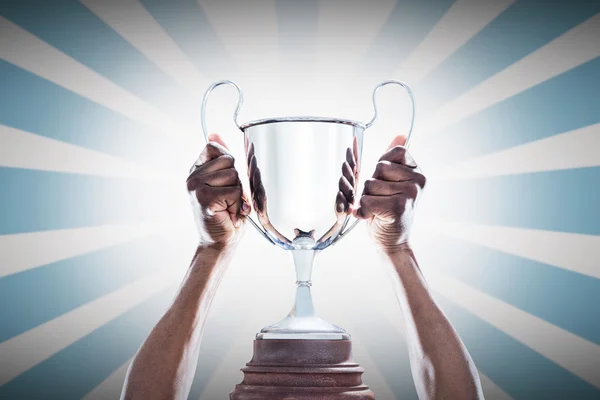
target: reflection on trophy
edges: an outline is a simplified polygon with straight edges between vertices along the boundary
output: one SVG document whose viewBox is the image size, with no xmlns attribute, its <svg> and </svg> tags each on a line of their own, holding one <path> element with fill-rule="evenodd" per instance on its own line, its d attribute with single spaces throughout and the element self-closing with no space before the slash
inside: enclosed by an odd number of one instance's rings
<svg viewBox="0 0 600 400">
<path fill-rule="evenodd" d="M 251 224 L 270 242 L 290 252 L 295 266 L 297 283 L 295 303 L 287 316 L 280 321 L 264 328 L 256 336 L 253 359 L 243 368 L 244 379 L 229 396 L 234 399 L 373 399 L 374 395 L 361 380 L 363 369 L 352 361 L 350 335 L 343 329 L 322 319 L 316 314 L 311 297 L 311 275 L 316 254 L 341 240 L 357 223 L 351 215 L 359 175 L 364 133 L 377 119 L 375 96 L 378 89 L 388 84 L 397 84 L 406 89 L 412 98 L 409 87 L 398 81 L 386 81 L 376 87 L 373 93 L 374 118 L 367 124 L 349 120 L 318 117 L 294 117 L 263 119 L 239 125 L 236 119 L 242 103 L 241 89 L 232 81 L 220 81 L 212 85 L 205 94 L 202 106 L 202 123 L 205 137 L 207 133 L 205 118 L 206 103 L 212 90 L 223 84 L 233 85 L 239 92 L 239 102 L 234 114 L 234 121 L 244 135 L 248 175 L 253 207 L 259 221 L 249 217 Z M 412 129 L 412 122 L 407 143 Z"/>
</svg>

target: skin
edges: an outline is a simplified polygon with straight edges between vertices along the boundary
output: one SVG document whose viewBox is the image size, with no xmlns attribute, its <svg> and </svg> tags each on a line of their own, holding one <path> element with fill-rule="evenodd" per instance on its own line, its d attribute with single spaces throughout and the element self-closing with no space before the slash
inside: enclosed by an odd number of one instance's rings
<svg viewBox="0 0 600 400">
<path fill-rule="evenodd" d="M 398 135 L 392 142 L 387 151 L 379 160 L 371 179 L 366 181 L 364 190 L 358 204 L 353 206 L 358 168 L 355 157 L 348 157 L 342 169 L 344 179 L 340 180 L 337 202 L 337 210 L 343 208 L 358 218 L 366 220 L 369 233 L 393 270 L 392 279 L 405 322 L 411 369 L 419 399 L 484 399 L 477 370 L 467 350 L 446 316 L 435 302 L 420 269 L 415 256 L 409 244 L 410 229 L 418 199 L 426 184 L 426 179 L 411 156 L 403 146 L 407 138 Z"/>
<path fill-rule="evenodd" d="M 393 284 L 405 319 L 411 367 L 419 399 L 483 399 L 477 371 L 470 356 L 451 324 L 433 299 L 409 244 L 410 229 L 417 201 L 426 181 L 412 158 L 404 148 L 405 138 L 400 136 L 395 138 L 378 163 L 373 177 L 366 182 L 364 191 L 357 205 L 355 197 L 359 171 L 356 144 L 347 150 L 335 204 L 336 224 L 340 224 L 349 213 L 366 221 L 372 238 L 389 262 L 394 272 Z M 210 305 L 230 258 L 245 230 L 246 218 L 250 211 L 250 203 L 243 191 L 231 155 L 219 135 L 210 135 L 210 142 L 200 155 L 187 180 L 187 184 L 200 237 L 199 244 L 186 276 L 172 304 L 145 341 L 134 358 L 127 374 L 121 399 L 187 399 L 195 372 L 203 329 Z M 253 189 L 252 201 L 260 217 L 268 223 L 266 199 L 253 149 L 249 147 L 247 155 L 250 182 Z"/>
<path fill-rule="evenodd" d="M 219 135 L 210 135 L 210 142 L 200 155 L 187 180 L 187 188 L 189 192 L 200 237 L 200 241 L 188 271 L 171 305 L 140 348 L 129 367 L 121 397 L 123 399 L 187 399 L 195 372 L 204 324 L 213 298 L 230 258 L 245 230 L 245 217 L 250 213 L 250 205 L 243 191 L 237 172 L 234 168 L 234 160 Z"/>
</svg>

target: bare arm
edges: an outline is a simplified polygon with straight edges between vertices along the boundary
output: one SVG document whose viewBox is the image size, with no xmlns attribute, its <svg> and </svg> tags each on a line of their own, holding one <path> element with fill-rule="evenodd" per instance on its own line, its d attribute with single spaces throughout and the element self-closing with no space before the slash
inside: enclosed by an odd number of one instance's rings
<svg viewBox="0 0 600 400">
<path fill-rule="evenodd" d="M 211 141 L 201 153 L 186 182 L 200 236 L 200 242 L 191 264 L 172 304 L 147 338 L 134 358 L 127 374 L 121 397 L 128 400 L 141 399 L 187 399 L 195 372 L 203 329 L 211 303 L 229 260 L 243 232 L 245 218 L 250 212 L 249 203 L 242 192 L 242 186 L 234 167 L 234 161 L 219 135 L 210 135 Z"/>
<path fill-rule="evenodd" d="M 417 391 L 420 399 L 482 399 L 483 397 L 476 368 L 467 350 L 449 321 L 433 299 L 412 251 L 408 246 L 403 249 L 387 255 L 394 270 L 393 281 L 405 322 L 411 368 Z"/>
<path fill-rule="evenodd" d="M 393 267 L 393 281 L 405 321 L 412 373 L 420 399 L 483 399 L 477 370 L 467 350 L 449 321 L 433 299 L 408 242 L 410 230 L 418 197 L 425 185 L 426 179 L 420 172 L 415 162 L 403 146 L 405 138 L 400 136 L 394 139 L 388 150 L 380 159 L 372 178 L 367 181 L 358 206 L 352 209 L 353 215 L 367 221 L 369 232 L 381 251 Z M 340 184 L 340 190 L 345 194 L 354 192 L 346 185 Z M 345 195 L 350 205 L 353 199 Z"/>
<path fill-rule="evenodd" d="M 196 367 L 204 323 L 213 297 L 227 263 L 228 255 L 220 246 L 199 246 L 191 265 L 174 301 L 165 314 L 151 332 L 137 353 L 129 369 L 122 395 L 122 399 L 186 399 L 190 390 Z"/>
</svg>

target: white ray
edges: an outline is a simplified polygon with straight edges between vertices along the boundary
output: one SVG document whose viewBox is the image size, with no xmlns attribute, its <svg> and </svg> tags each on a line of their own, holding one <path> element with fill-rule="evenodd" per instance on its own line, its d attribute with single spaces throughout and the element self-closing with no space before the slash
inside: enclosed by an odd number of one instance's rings
<svg viewBox="0 0 600 400">
<path fill-rule="evenodd" d="M 240 369 L 252 358 L 253 348 L 253 341 L 255 333 L 249 328 L 248 324 L 244 322 L 243 324 L 236 326 L 236 335 L 232 338 L 232 342 L 223 353 L 219 355 L 220 359 L 210 378 L 206 383 L 204 389 L 200 395 L 199 399 L 206 400 L 220 398 L 226 396 L 230 391 L 234 389 L 235 385 L 241 383 L 243 379 L 243 375 Z M 202 368 L 199 364 L 197 368 Z"/>
<path fill-rule="evenodd" d="M 155 130 L 171 136 L 178 135 L 193 135 L 192 130 L 179 124 L 157 108 L 143 101 L 118 85 L 28 32 L 0 15 L 0 58 L 106 107 L 137 121 Z"/>
<path fill-rule="evenodd" d="M 600 389 L 600 375 L 596 373 L 600 367 L 600 346 L 573 334 L 537 317 L 492 297 L 469 286 L 439 273 L 426 270 L 427 280 L 435 290 L 452 300 L 468 311 L 524 344 L 569 371 L 596 387 Z"/>
<path fill-rule="evenodd" d="M 145 8 L 139 0 L 82 0 L 83 4 L 143 54 L 193 95 L 197 97 L 203 93 L 208 83 L 186 55 Z"/>
<path fill-rule="evenodd" d="M 279 70 L 279 53 L 277 17 L 274 0 L 234 0 L 226 3 L 216 0 L 198 0 L 198 3 L 210 21 L 212 26 L 228 52 L 245 73 L 249 68 L 257 74 L 264 73 L 266 69 L 272 73 Z"/>
<path fill-rule="evenodd" d="M 316 39 L 316 53 L 314 63 L 311 67 L 318 78 L 318 85 L 309 89 L 312 94 L 312 101 L 320 102 L 324 107 L 331 108 L 330 112 L 339 114 L 353 112 L 349 107 L 359 94 L 369 93 L 372 89 L 370 79 L 357 79 L 356 72 L 360 60 L 367 52 L 388 19 L 398 1 L 392 0 L 386 0 L 378 1 L 375 6 L 370 2 L 358 0 L 350 0 L 341 2 L 336 0 L 324 0 L 319 2 L 319 10 Z M 360 103 L 367 105 L 369 101 L 365 99 L 365 103 Z"/>
<path fill-rule="evenodd" d="M 515 0 L 458 0 L 451 7 L 422 42 L 410 55 L 400 69 L 392 75 L 410 84 L 414 85 L 433 70 L 510 6 Z"/>
<path fill-rule="evenodd" d="M 426 132 L 435 132 L 534 86 L 557 76 L 584 63 L 600 56 L 600 13 L 599 13 L 532 53 L 493 76 L 471 90 L 443 106 L 428 120 L 432 123 L 422 129 Z"/>
<path fill-rule="evenodd" d="M 446 235 L 522 257 L 600 279 L 600 236 L 560 232 L 496 226 L 455 223 L 443 223 L 438 221 L 432 228 Z"/>
<path fill-rule="evenodd" d="M 0 358 L 3 362 L 3 366 L 0 370 L 0 386 L 10 381 L 19 375 L 55 354 L 106 323 L 146 300 L 155 294 L 175 283 L 178 278 L 171 274 L 167 269 L 135 282 L 73 310 L 4 342 L 0 344 Z"/>
<path fill-rule="evenodd" d="M 377 398 L 384 399 L 394 399 L 395 397 L 391 388 L 386 381 L 382 372 L 377 365 L 373 357 L 371 356 L 366 347 L 360 340 L 353 336 L 352 339 L 352 352 L 354 361 L 358 363 L 365 371 L 365 372 L 362 378 L 364 384 L 368 386 L 375 393 Z"/>
<path fill-rule="evenodd" d="M 53 139 L 20 130 L 0 124 L 0 166 L 9 167 L 92 175 L 123 178 L 130 178 L 155 181 L 159 180 L 174 181 L 174 177 L 151 168 L 127 161 L 123 159 Z"/>
<path fill-rule="evenodd" d="M 338 61 L 356 60 L 364 55 L 383 27 L 397 2 L 393 0 L 386 0 L 378 2 L 375 8 L 372 3 L 356 0 L 352 0 L 341 2 L 334 0 L 322 0 L 319 5 L 319 14 L 317 38 L 317 50 L 322 59 L 335 61 L 339 55 L 343 59 Z"/>
<path fill-rule="evenodd" d="M 129 224 L 125 225 L 112 225 L 25 233 L 10 235 L 0 235 L 0 277 L 24 271 L 51 263 L 78 256 L 149 235 L 164 228 L 157 224 Z"/>
<path fill-rule="evenodd" d="M 480 381 L 484 395 L 487 400 L 512 400 L 512 397 L 510 396 L 499 387 L 489 378 L 485 375 L 479 372 Z"/>
<path fill-rule="evenodd" d="M 82 398 L 82 400 L 112 400 L 117 399 L 120 397 L 126 374 L 132 359 L 130 359 L 117 369 L 108 377 L 91 391 Z"/>
<path fill-rule="evenodd" d="M 440 178 L 458 179 L 529 173 L 534 172 L 560 170 L 600 166 L 600 124 L 596 124 L 514 147 L 477 158 L 464 161 L 441 170 L 436 175 Z"/>
</svg>

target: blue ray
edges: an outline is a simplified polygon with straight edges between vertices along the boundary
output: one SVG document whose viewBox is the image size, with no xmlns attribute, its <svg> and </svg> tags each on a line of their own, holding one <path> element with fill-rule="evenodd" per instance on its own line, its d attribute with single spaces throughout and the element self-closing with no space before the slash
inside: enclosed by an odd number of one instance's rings
<svg viewBox="0 0 600 400">
<path fill-rule="evenodd" d="M 595 343 L 600 344 L 600 310 L 589 305 L 600 304 L 600 280 L 552 266 L 462 241 L 458 239 L 444 237 L 435 241 L 435 253 L 426 253 L 419 257 L 424 268 L 438 270 L 490 295 Z M 444 254 L 443 259 L 435 255 Z"/>
<path fill-rule="evenodd" d="M 225 78 L 230 79 L 235 70 L 234 63 L 208 19 L 196 0 L 176 0 L 167 2 L 160 0 L 140 0 L 146 8 L 202 73 L 213 78 Z M 242 32 L 245 27 L 238 27 Z"/>
<path fill-rule="evenodd" d="M 383 79 L 390 79 L 389 74 L 395 71 L 409 55 L 422 41 L 451 6 L 455 0 L 408 0 L 406 1 L 398 1 L 385 24 L 364 57 L 362 68 L 364 72 L 370 75 L 377 74 L 383 76 Z M 401 79 L 403 77 L 395 77 Z"/>
<path fill-rule="evenodd" d="M 179 200 L 177 191 L 186 189 L 172 185 L 128 179 L 110 178 L 32 170 L 9 168 L 0 168 L 0 184 L 3 189 L 0 199 L 0 234 L 11 234 L 27 232 L 72 228 L 118 223 L 135 222 L 160 219 L 165 220 L 171 217 L 170 211 L 174 207 L 189 207 Z"/>
<path fill-rule="evenodd" d="M 10 0 L 3 4 L 3 15 L 46 42 L 129 91 L 163 109 L 180 117 L 193 118 L 194 100 L 171 79 L 134 47 L 81 3 L 73 0 L 55 0 L 50 2 L 42 0 Z"/>
<path fill-rule="evenodd" d="M 312 64 L 310 60 L 314 61 L 316 50 L 316 35 L 318 27 L 318 4 L 317 0 L 308 0 L 301 2 L 290 0 L 276 0 L 275 5 L 279 38 L 279 46 L 282 56 L 282 60 L 286 70 L 293 70 L 299 68 L 305 68 L 306 65 Z"/>
<path fill-rule="evenodd" d="M 600 235 L 600 179 L 600 167 L 544 172 L 475 179 L 456 180 L 440 182 L 430 186 L 423 196 L 422 210 L 447 220 L 516 227 L 596 235 Z"/>
<path fill-rule="evenodd" d="M 600 395 L 600 391 L 578 377 L 521 343 L 460 307 L 442 295 L 437 295 L 436 299 L 459 333 L 479 369 L 515 400 L 528 399 L 598 399 Z M 561 342 L 555 346 L 562 346 Z"/>
<path fill-rule="evenodd" d="M 442 167 L 471 158 L 480 156 L 580 128 L 600 122 L 600 56 L 553 79 L 536 86 L 465 119 L 441 131 L 424 137 L 427 142 L 431 160 L 436 163 L 431 167 Z"/>
<path fill-rule="evenodd" d="M 174 287 L 157 294 L 96 330 L 4 385 L 0 387 L 0 399 L 60 399 L 65 400 L 81 398 L 104 380 L 116 369 L 133 356 L 146 336 L 169 304 Z"/>
<path fill-rule="evenodd" d="M 564 1 L 518 0 L 461 48 L 441 64 L 423 81 L 415 89 L 430 111 L 453 98 L 458 96 L 521 59 L 600 11 L 600 2 L 586 0 Z"/>
<path fill-rule="evenodd" d="M 364 346 L 386 381 L 396 399 L 418 399 L 411 372 L 407 344 L 401 335 L 382 313 L 375 309 L 371 308 L 356 314 L 361 319 L 352 325 L 352 334 L 360 337 L 360 341 Z M 403 317 L 398 308 L 398 319 Z M 369 385 L 369 381 L 364 383 Z M 375 388 L 371 387 L 376 393 Z"/>
<path fill-rule="evenodd" d="M 173 170 L 172 166 L 168 164 L 166 154 L 177 154 L 181 146 L 175 132 L 171 139 L 103 106 L 86 99 L 68 90 L 4 61 L 0 59 L 0 76 L 2 76 L 2 90 L 0 90 L 0 123 L 25 131 L 149 165 L 156 165 L 162 168 Z"/>
<path fill-rule="evenodd" d="M 5 322 L 0 325 L 0 343 L 26 331 L 146 276 L 161 269 L 179 267 L 171 265 L 173 252 L 178 250 L 176 241 L 169 232 L 133 240 L 104 249 L 49 264 L 19 273 L 0 278 L 0 304 L 10 305 L 0 309 L 0 320 Z M 23 251 L 35 251 L 35 249 L 19 249 Z"/>
</svg>

